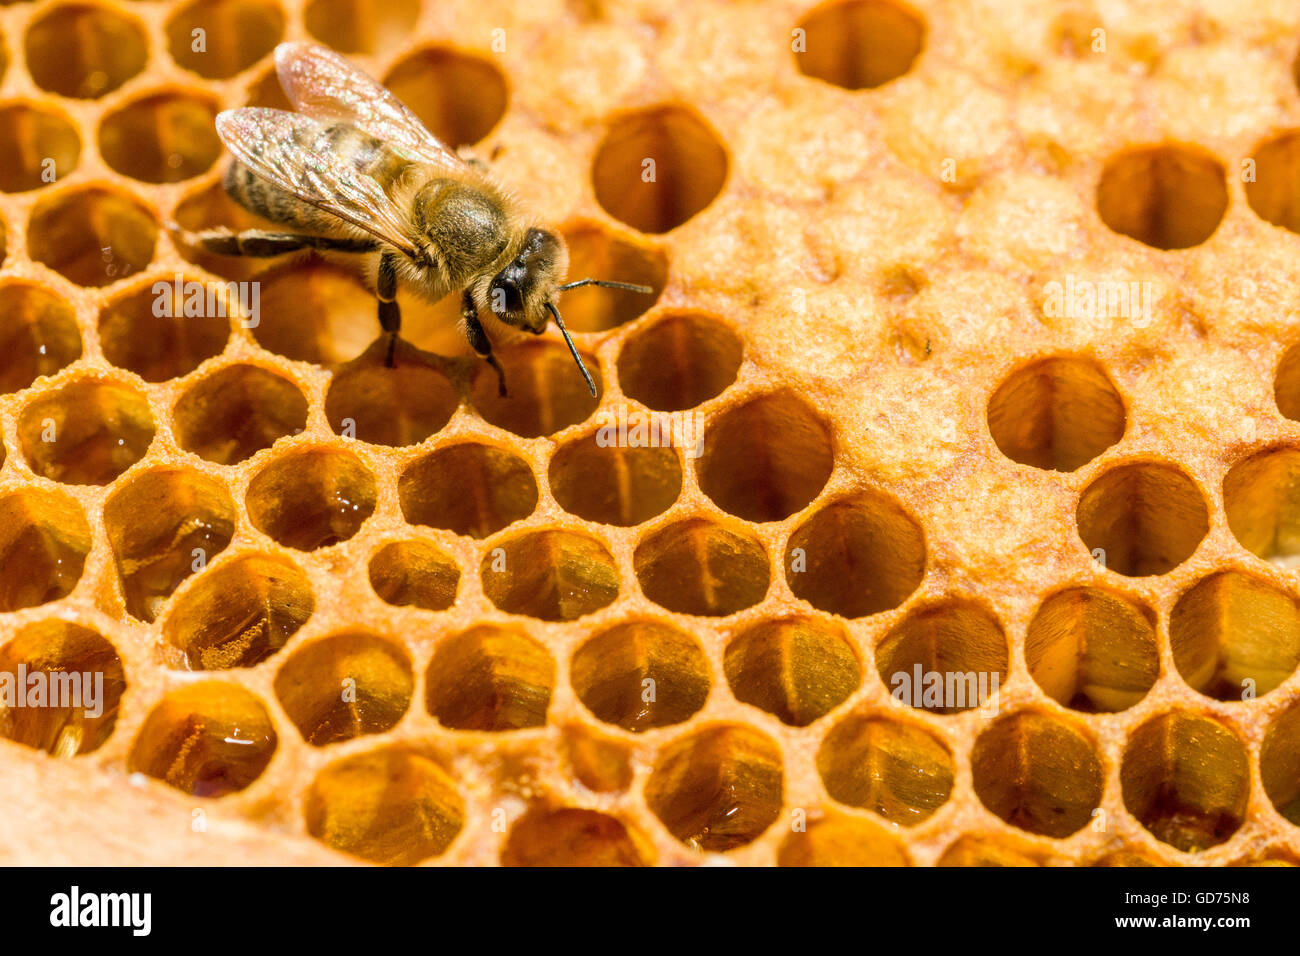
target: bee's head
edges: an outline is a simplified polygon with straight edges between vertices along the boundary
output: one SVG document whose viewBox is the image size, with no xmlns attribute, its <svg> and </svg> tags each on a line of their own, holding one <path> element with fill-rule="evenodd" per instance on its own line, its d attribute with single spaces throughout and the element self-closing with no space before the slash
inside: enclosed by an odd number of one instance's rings
<svg viewBox="0 0 1300 956">
<path fill-rule="evenodd" d="M 544 332 L 551 317 L 546 306 L 551 301 L 567 267 L 567 251 L 557 236 L 543 229 L 531 228 L 526 234 L 518 254 L 491 279 L 487 295 L 489 308 L 503 323 L 537 334 Z"/>
</svg>

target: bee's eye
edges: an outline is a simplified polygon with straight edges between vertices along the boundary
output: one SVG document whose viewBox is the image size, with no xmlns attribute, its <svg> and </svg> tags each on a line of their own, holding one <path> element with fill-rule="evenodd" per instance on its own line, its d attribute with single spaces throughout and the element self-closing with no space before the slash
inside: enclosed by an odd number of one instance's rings
<svg viewBox="0 0 1300 956">
<path fill-rule="evenodd" d="M 523 302 L 521 290 L 517 282 L 511 277 L 500 274 L 492 281 L 490 292 L 490 307 L 496 314 L 517 313 L 523 310 Z"/>
</svg>

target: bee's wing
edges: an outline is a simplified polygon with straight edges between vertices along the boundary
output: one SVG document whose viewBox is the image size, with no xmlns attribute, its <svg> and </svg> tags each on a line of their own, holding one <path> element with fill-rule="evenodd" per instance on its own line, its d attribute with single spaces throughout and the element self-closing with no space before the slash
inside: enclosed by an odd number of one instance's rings
<svg viewBox="0 0 1300 956">
<path fill-rule="evenodd" d="M 275 59 L 278 77 L 290 101 L 299 112 L 324 121 L 344 121 L 383 141 L 397 153 L 463 175 L 468 167 L 458 155 L 434 136 L 412 112 L 386 88 L 341 56 L 326 47 L 305 42 L 286 42 L 276 46 Z"/>
<path fill-rule="evenodd" d="M 285 111 L 261 108 L 244 108 L 221 112 L 216 119 L 216 129 L 227 149 L 256 175 L 284 191 L 362 229 L 412 256 L 415 246 L 400 215 L 379 183 L 338 155 L 331 146 L 328 127 L 313 118 Z"/>
</svg>

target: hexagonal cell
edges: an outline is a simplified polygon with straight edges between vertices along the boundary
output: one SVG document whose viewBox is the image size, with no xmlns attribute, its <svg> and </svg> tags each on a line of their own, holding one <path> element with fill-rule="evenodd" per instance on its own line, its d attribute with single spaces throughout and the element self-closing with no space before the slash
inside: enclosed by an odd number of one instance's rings
<svg viewBox="0 0 1300 956">
<path fill-rule="evenodd" d="M 485 553 L 480 570 L 484 594 L 499 608 L 507 613 L 522 614 L 548 621 L 573 620 L 606 606 L 618 598 L 619 574 L 612 557 L 603 543 L 584 535 L 556 530 L 544 530 L 524 534 L 502 542 Z"/>
<path fill-rule="evenodd" d="M 1097 189 L 1097 211 L 1103 222 L 1113 231 L 1158 249 L 1169 250 L 1188 248 L 1206 241 L 1215 232 L 1227 209 L 1228 199 L 1224 169 L 1218 158 L 1197 147 L 1179 144 L 1164 144 L 1122 151 L 1108 160 L 1101 174 Z"/>
<path fill-rule="evenodd" d="M 909 72 L 924 46 L 926 26 L 921 15 L 905 4 L 888 0 L 835 0 L 817 7 L 803 17 L 798 26 L 802 43 L 794 48 L 796 65 L 802 74 L 851 90 L 876 88 Z"/>
<path fill-rule="evenodd" d="M 443 529 L 476 538 L 486 537 L 528 516 L 537 507 L 538 491 L 531 469 L 526 461 L 510 452 L 495 446 L 467 442 L 440 448 L 411 464 L 401 475 L 398 482 L 399 498 L 404 517 L 409 523 Z"/>
<path fill-rule="evenodd" d="M 985 807 L 1007 822 L 1029 832 L 1057 838 L 1064 838 L 1087 824 L 1101 801 L 1103 786 L 1102 770 L 1092 741 L 1069 725 L 1038 712 L 1022 712 L 1000 718 L 979 736 L 971 752 L 973 787 Z"/>
<path fill-rule="evenodd" d="M 0 650 L 0 700 L 8 699 L 0 709 L 0 736 L 63 758 L 90 752 L 101 746 L 112 733 L 126 682 L 121 660 L 112 644 L 90 628 L 60 620 L 47 620 L 23 626 Z"/>
<path fill-rule="evenodd" d="M 914 724 L 880 716 L 853 715 L 839 722 L 825 737 L 817 753 L 817 768 L 828 794 L 842 803 L 871 810 L 895 824 L 912 826 L 928 818 L 949 799 L 954 784 L 955 770 L 953 758 L 947 746 L 930 732 Z"/>
<path fill-rule="evenodd" d="M 244 789 L 259 777 L 274 754 L 278 741 L 272 721 L 258 697 L 236 684 L 209 680 L 187 685 L 168 692 L 149 714 L 134 743 L 128 759 L 128 769 L 155 777 L 186 793 L 201 797 L 218 797 Z"/>
<path fill-rule="evenodd" d="M 13 193 L 36 189 L 64 178 L 77 167 L 81 145 L 77 129 L 65 114 L 48 106 L 19 102 L 0 107 L 0 190 Z"/>
<path fill-rule="evenodd" d="M 710 690 L 709 664 L 698 642 L 692 636 L 668 625 L 652 621 L 637 621 L 619 624 L 585 641 L 572 656 L 569 678 L 578 697 L 599 720 L 636 732 L 677 723 L 689 719 L 704 705 Z"/>
<path fill-rule="evenodd" d="M 657 604 L 675 612 L 705 616 L 726 616 L 758 603 L 765 597 L 770 583 L 770 567 L 767 555 L 758 539 L 749 534 L 731 530 L 708 519 L 694 518 L 670 524 L 642 540 L 634 551 L 634 569 L 644 594 Z"/>
<path fill-rule="evenodd" d="M 1007 675 L 1009 663 L 1007 640 L 998 619 L 982 606 L 964 599 L 950 599 L 913 610 L 882 639 L 875 650 L 875 662 L 882 680 L 896 700 L 917 708 L 943 714 L 952 714 L 986 705 L 997 693 Z"/>
<path fill-rule="evenodd" d="M 666 254 L 642 241 L 628 240 L 597 223 L 583 222 L 562 231 L 569 253 L 568 278 L 572 281 L 588 277 L 649 286 L 653 291 L 649 294 L 592 286 L 582 287 L 564 292 L 560 304 L 566 327 L 572 332 L 597 332 L 612 329 L 631 321 L 648 311 L 661 295 L 667 279 L 668 263 Z"/>
<path fill-rule="evenodd" d="M 222 352 L 230 336 L 230 312 L 238 313 L 238 302 L 227 302 L 222 285 L 209 286 L 199 280 L 169 278 L 147 283 L 116 296 L 101 309 L 98 322 L 101 345 L 106 359 L 117 367 L 134 372 L 149 382 L 158 382 L 185 375 L 197 368 L 202 362 Z"/>
<path fill-rule="evenodd" d="M 172 58 L 181 66 L 209 79 L 225 79 L 243 71 L 268 54 L 281 39 L 284 29 L 284 15 L 279 4 L 269 0 L 196 0 L 175 11 L 166 23 L 167 44 Z"/>
<path fill-rule="evenodd" d="M 383 84 L 409 107 L 432 133 L 453 148 L 478 142 L 488 135 L 505 113 L 508 97 L 506 80 L 500 69 L 491 60 L 443 47 L 431 47 L 408 55 L 389 71 Z"/>
<path fill-rule="evenodd" d="M 181 469 L 162 469 L 145 472 L 114 493 L 104 505 L 104 518 L 124 592 L 127 612 L 137 618 L 153 622 L 167 599 L 186 578 L 200 570 L 229 544 L 235 529 L 236 511 L 224 484 L 198 472 Z"/>
<path fill-rule="evenodd" d="M 720 852 L 752 842 L 779 818 L 783 800 L 782 754 L 775 743 L 764 734 L 743 725 L 725 724 L 702 729 L 672 742 L 660 752 L 645 788 L 646 804 L 676 838 L 696 850 Z"/>
<path fill-rule="evenodd" d="M 633 780 L 630 748 L 625 742 L 608 738 L 576 724 L 564 728 L 562 734 L 562 752 L 573 779 L 594 793 L 618 793 L 628 790 Z"/>
<path fill-rule="evenodd" d="M 821 507 L 791 534 L 785 555 L 786 578 L 794 594 L 821 610 L 854 619 L 900 606 L 919 585 L 925 573 L 926 549 L 922 527 L 891 495 L 875 490 L 867 490 Z"/>
<path fill-rule="evenodd" d="M 272 267 L 261 276 L 259 322 L 251 331 L 263 348 L 290 359 L 324 365 L 336 365 L 361 354 L 379 333 L 376 299 L 353 270 L 314 258 L 301 261 L 290 261 Z"/>
<path fill-rule="evenodd" d="M 671 507 L 681 493 L 682 472 L 677 453 L 672 448 L 634 445 L 623 447 L 616 443 L 601 445 L 610 438 L 601 430 L 560 446 L 552 456 L 549 467 L 549 483 L 555 499 L 565 510 L 591 521 L 625 527 L 645 522 Z"/>
<path fill-rule="evenodd" d="M 307 425 L 307 401 L 294 383 L 270 371 L 254 365 L 232 365 L 206 376 L 185 390 L 173 408 L 173 427 L 180 446 L 209 461 L 225 465 L 238 464 L 262 449 L 270 447 L 280 438 L 300 432 Z"/>
<path fill-rule="evenodd" d="M 1116 712 L 1132 706 L 1143 698 L 1160 675 L 1154 611 L 1121 594 L 1098 588 L 1080 587 L 1059 591 L 1041 604 L 1029 626 L 1025 644 L 1026 663 L 1033 679 L 1051 698 L 1068 707 L 1087 712 Z"/>
<path fill-rule="evenodd" d="M 772 713 L 785 723 L 794 726 L 806 726 L 840 705 L 861 683 L 861 665 L 846 632 L 839 624 L 811 618 L 793 617 L 763 622 L 737 635 L 725 646 L 724 669 L 732 692 L 737 699 Z"/>
<path fill-rule="evenodd" d="M 197 176 L 212 167 L 222 153 L 222 145 L 215 131 L 214 121 L 219 105 L 215 98 L 167 89 L 141 96 L 107 114 L 100 122 L 98 133 L 99 150 L 106 163 L 116 171 L 134 179 L 150 183 L 174 183 Z"/>
<path fill-rule="evenodd" d="M 809 822 L 804 830 L 792 832 L 783 842 L 778 852 L 777 865 L 783 867 L 903 867 L 911 864 L 900 840 L 879 825 L 840 813 L 834 813 Z"/>
<path fill-rule="evenodd" d="M 46 265 L 78 285 L 89 287 L 101 287 L 143 270 L 152 261 L 157 235 L 157 224 L 150 209 L 124 193 L 98 186 L 91 186 L 42 197 L 32 211 L 28 225 L 28 250 L 31 258 Z"/>
<path fill-rule="evenodd" d="M 1120 776 L 1125 806 L 1156 838 L 1184 852 L 1197 852 L 1225 842 L 1240 826 L 1245 817 L 1249 788 L 1249 761 L 1244 747 L 1236 735 L 1213 719 L 1176 710 L 1151 719 L 1131 734 L 1123 758 Z"/>
<path fill-rule="evenodd" d="M 592 177 L 596 199 L 609 215 L 644 233 L 664 233 L 678 227 L 705 209 L 721 191 L 727 178 L 729 162 L 727 152 L 715 130 L 693 110 L 679 105 L 662 105 L 623 113 L 611 119 L 593 160 Z"/>
<path fill-rule="evenodd" d="M 97 98 L 119 87 L 144 69 L 149 54 L 145 30 L 137 19 L 121 10 L 96 4 L 68 3 L 47 8 L 28 28 L 25 38 L 25 62 L 31 77 L 42 90 L 74 98 Z"/>
<path fill-rule="evenodd" d="M 153 440 L 155 428 L 146 398 L 126 387 L 92 380 L 80 380 L 42 394 L 23 408 L 18 418 L 18 434 L 24 455 L 35 473 L 62 483 L 105 485 L 110 483 L 144 456 Z"/>
<path fill-rule="evenodd" d="M 0 356 L 0 393 L 9 393 L 27 388 L 39 377 L 52 374 L 81 357 L 82 344 L 74 308 L 68 301 L 40 286 L 20 281 L 10 281 L 0 284 Z"/>
<path fill-rule="evenodd" d="M 599 396 L 592 397 L 568 349 L 556 342 L 533 340 L 499 349 L 495 353 L 504 370 L 509 394 L 506 398 L 499 395 L 497 373 L 486 363 L 480 363 L 475 372 L 471 392 L 472 405 L 486 421 L 523 437 L 550 435 L 589 418 L 599 404 Z M 603 392 L 601 370 L 594 358 L 581 350 L 583 361 L 597 386 L 598 394 Z"/>
<path fill-rule="evenodd" d="M 1269 726 L 1260 749 L 1259 768 L 1265 792 L 1278 812 L 1293 824 L 1300 826 L 1300 703 L 1296 703 L 1278 715 Z"/>
<path fill-rule="evenodd" d="M 647 866 L 651 863 L 650 848 L 639 846 L 623 823 L 614 817 L 591 810 L 575 808 L 559 808 L 550 810 L 532 810 L 512 826 L 501 855 L 503 866 L 597 867 Z"/>
<path fill-rule="evenodd" d="M 1043 865 L 1036 859 L 1027 853 L 1006 845 L 1006 841 L 1001 839 L 988 839 L 965 834 L 948 847 L 936 863 L 939 867 L 1035 867 Z"/>
<path fill-rule="evenodd" d="M 727 324 L 701 313 L 673 313 L 631 334 L 620 352 L 617 366 L 620 385 L 625 394 L 651 409 L 661 411 L 680 411 L 692 408 L 718 395 L 734 382 L 743 357 L 743 341 Z"/>
<path fill-rule="evenodd" d="M 401 647 L 378 636 L 360 631 L 337 634 L 308 644 L 290 655 L 275 675 L 275 694 L 306 742 L 316 747 L 373 733 L 383 733 L 395 726 L 408 709 L 415 685 L 409 657 Z"/>
<path fill-rule="evenodd" d="M 1230 529 L 1242 546 L 1264 560 L 1284 569 L 1300 566 L 1300 449 L 1282 446 L 1263 450 L 1235 464 L 1226 475 L 1223 486 L 1224 506 Z"/>
<path fill-rule="evenodd" d="M 253 525 L 281 544 L 303 552 L 328 547 L 351 538 L 374 511 L 377 495 L 375 478 L 362 462 L 348 453 L 319 448 L 291 452 L 276 459 L 261 469 L 249 483 L 245 500 Z"/>
<path fill-rule="evenodd" d="M 1300 232 L 1300 195 L 1297 191 L 1297 181 L 1300 177 L 1300 130 L 1290 130 L 1258 143 L 1249 155 L 1255 162 L 1254 177 L 1242 182 L 1249 205 L 1260 218 L 1294 232 Z"/>
<path fill-rule="evenodd" d="M 406 446 L 420 443 L 443 428 L 459 406 L 459 396 L 447 375 L 439 368 L 418 358 L 411 350 L 396 349 L 392 368 L 388 367 L 377 353 L 367 353 L 335 370 L 331 378 L 325 401 L 326 416 L 335 432 L 361 441 L 388 446 Z"/>
<path fill-rule="evenodd" d="M 1093 480 L 1081 494 L 1076 514 L 1078 533 L 1084 544 L 1107 569 L 1128 576 L 1165 575 L 1192 555 L 1209 530 L 1207 507 L 1200 489 L 1180 468 L 1163 463 L 1137 462 L 1112 468 Z"/>
<path fill-rule="evenodd" d="M 820 493 L 834 468 L 831 429 L 809 405 L 789 391 L 781 391 L 752 399 L 719 414 L 708 427 L 696 466 L 700 487 L 720 508 L 743 519 L 758 522 L 782 520 L 803 509 Z"/>
<path fill-rule="evenodd" d="M 1207 576 L 1181 596 L 1170 615 L 1170 639 L 1176 668 L 1190 687 L 1219 700 L 1250 700 L 1268 693 L 1287 679 L 1300 663 L 1300 613 L 1295 596 L 1277 588 L 1262 579 L 1234 570 Z"/>
<path fill-rule="evenodd" d="M 368 567 L 369 580 L 377 595 L 387 603 L 400 606 L 411 606 L 432 611 L 446 610 L 454 604 L 461 572 L 454 559 L 432 544 L 417 540 L 391 542 L 381 547 L 372 555 Z"/>
<path fill-rule="evenodd" d="M 304 811 L 308 833 L 330 847 L 376 863 L 391 865 L 410 865 L 443 853 L 464 825 L 465 808 L 455 780 L 433 760 L 419 753 L 393 749 L 382 749 L 345 757 L 327 766 L 316 777 L 306 797 Z"/>
<path fill-rule="evenodd" d="M 1277 405 L 1282 415 L 1291 420 L 1300 420 L 1300 345 L 1293 345 L 1286 350 L 1279 363 L 1275 378 L 1274 392 Z"/>
<path fill-rule="evenodd" d="M 57 600 L 72 592 L 81 576 L 92 542 L 90 529 L 79 503 L 59 493 L 30 487 L 13 491 L 0 498 L 0 611 L 8 612 Z"/>
<path fill-rule="evenodd" d="M 286 560 L 250 553 L 202 574 L 177 598 L 163 624 L 162 635 L 170 650 L 167 665 L 195 670 L 250 667 L 273 654 L 311 617 L 315 604 L 310 584 L 303 572 Z"/>
<path fill-rule="evenodd" d="M 1121 439 L 1126 425 L 1125 404 L 1102 366 L 1089 358 L 1059 356 L 1038 360 L 1013 372 L 995 391 L 988 406 L 988 422 L 991 434 L 1002 453 L 1017 462 L 1044 469 L 1066 472 L 1078 469 Z"/>
<path fill-rule="evenodd" d="M 428 711 L 445 726 L 457 730 L 502 731 L 544 726 L 555 680 L 555 664 L 549 652 L 539 643 L 518 630 L 484 624 L 444 641 L 436 649 L 426 675 L 426 704 Z"/>
<path fill-rule="evenodd" d="M 309 32 L 324 43 L 341 52 L 371 55 L 400 45 L 411 35 L 418 19 L 420 7 L 419 0 L 311 0 L 304 12 L 305 24 Z"/>
</svg>

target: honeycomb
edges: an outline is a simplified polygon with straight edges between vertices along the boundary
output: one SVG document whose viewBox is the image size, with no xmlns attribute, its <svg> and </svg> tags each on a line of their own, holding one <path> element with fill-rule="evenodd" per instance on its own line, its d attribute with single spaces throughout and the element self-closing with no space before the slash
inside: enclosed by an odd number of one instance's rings
<svg viewBox="0 0 1300 956">
<path fill-rule="evenodd" d="M 757 865 L 1292 865 L 1300 858 L 1300 342 L 1293 319 L 1300 307 L 1300 9 L 1282 0 L 864 0 L 666 3 L 647 0 L 190 0 L 186 2 L 37 0 L 0 8 L 0 233 L 0 674 L 99 674 L 102 712 L 57 705 L 0 708 L 0 861 L 14 862 Z M 571 246 L 571 273 L 648 284 L 653 296 L 581 288 L 560 303 L 601 392 L 591 399 L 556 333 L 498 346 L 511 392 L 457 340 L 454 304 L 403 299 L 406 336 L 386 369 L 372 295 L 347 265 L 327 259 L 233 260 L 181 247 L 168 227 L 257 226 L 223 195 L 215 112 L 245 104 L 287 107 L 269 58 L 278 41 L 328 43 L 383 80 L 445 141 L 473 147 Z M 978 675 L 980 697 L 896 695 L 900 675 Z M 228 290 L 258 288 L 258 318 L 227 299 L 188 306 L 186 289 Z"/>
</svg>

